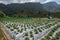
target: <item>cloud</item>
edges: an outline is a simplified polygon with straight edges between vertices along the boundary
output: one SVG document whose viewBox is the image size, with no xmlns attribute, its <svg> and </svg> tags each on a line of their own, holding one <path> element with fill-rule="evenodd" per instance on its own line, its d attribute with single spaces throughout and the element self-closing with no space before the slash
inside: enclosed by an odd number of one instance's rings
<svg viewBox="0 0 60 40">
<path fill-rule="evenodd" d="M 12 0 L 0 0 L 0 3 L 8 4 L 12 2 Z"/>
<path fill-rule="evenodd" d="M 59 4 L 60 4 L 60 0 L 54 0 Z"/>
<path fill-rule="evenodd" d="M 51 2 L 55 2 L 59 4 L 60 4 L 60 0 L 47 0 L 42 3 L 45 3 Z"/>
<path fill-rule="evenodd" d="M 55 0 L 45 0 L 47 1 L 43 2 L 44 3 L 51 2 Z"/>
<path fill-rule="evenodd" d="M 19 3 L 31 2 L 37 2 L 34 0 L 18 0 Z"/>
<path fill-rule="evenodd" d="M 54 1 L 58 3 L 60 3 L 60 0 L 0 0 L 0 3 L 8 4 L 13 3 L 20 3 L 31 2 L 36 2 L 45 3 L 49 2 Z"/>
<path fill-rule="evenodd" d="M 0 3 L 6 3 L 4 4 L 15 3 L 20 3 L 31 2 L 36 2 L 36 0 L 0 0 Z"/>
</svg>

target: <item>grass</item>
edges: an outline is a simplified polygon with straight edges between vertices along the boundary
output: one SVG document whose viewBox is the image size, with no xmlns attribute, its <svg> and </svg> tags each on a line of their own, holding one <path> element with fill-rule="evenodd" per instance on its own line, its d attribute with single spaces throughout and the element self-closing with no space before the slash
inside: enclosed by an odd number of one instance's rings
<svg viewBox="0 0 60 40">
<path fill-rule="evenodd" d="M 25 23 L 30 23 L 34 22 L 35 23 L 40 22 L 38 23 L 46 22 L 44 23 L 49 22 L 49 19 L 47 18 L 16 18 L 10 17 L 6 17 L 4 18 L 0 18 L 0 22 L 4 22 L 5 21 L 10 22 L 8 21 L 12 22 L 16 22 Z M 56 20 L 60 20 L 60 19 L 56 18 L 50 20 L 52 20 L 52 21 Z"/>
<path fill-rule="evenodd" d="M 8 17 L 4 18 L 0 18 L 1 20 L 0 21 L 8 21 L 15 22 L 13 21 L 18 22 L 16 21 L 21 22 L 28 21 L 29 19 L 29 21 L 33 18 L 15 18 L 11 17 Z"/>
</svg>

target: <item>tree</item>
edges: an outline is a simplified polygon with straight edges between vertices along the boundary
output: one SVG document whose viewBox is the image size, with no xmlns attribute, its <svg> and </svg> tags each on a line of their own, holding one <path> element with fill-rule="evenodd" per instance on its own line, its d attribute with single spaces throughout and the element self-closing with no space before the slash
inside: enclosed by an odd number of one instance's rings
<svg viewBox="0 0 60 40">
<path fill-rule="evenodd" d="M 4 17 L 7 16 L 3 13 L 5 12 L 0 11 L 0 17 Z"/>
</svg>

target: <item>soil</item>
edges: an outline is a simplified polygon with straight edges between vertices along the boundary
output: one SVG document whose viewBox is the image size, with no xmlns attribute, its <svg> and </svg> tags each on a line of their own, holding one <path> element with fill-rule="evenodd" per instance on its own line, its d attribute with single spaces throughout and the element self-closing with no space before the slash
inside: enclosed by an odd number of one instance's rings
<svg viewBox="0 0 60 40">
<path fill-rule="evenodd" d="M 0 24 L 0 30 L 2 30 L 3 34 L 3 35 L 0 40 L 12 40 L 12 39 L 2 26 Z"/>
</svg>

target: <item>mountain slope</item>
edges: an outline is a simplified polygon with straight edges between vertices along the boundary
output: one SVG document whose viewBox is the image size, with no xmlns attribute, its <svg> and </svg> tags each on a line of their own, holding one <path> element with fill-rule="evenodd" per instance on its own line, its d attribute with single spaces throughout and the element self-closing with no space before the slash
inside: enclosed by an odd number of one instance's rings
<svg viewBox="0 0 60 40">
<path fill-rule="evenodd" d="M 50 2 L 48 3 L 42 5 L 44 5 L 44 9 L 51 12 L 55 12 L 60 11 L 59 7 L 60 9 L 60 5 L 55 2 Z"/>
<path fill-rule="evenodd" d="M 4 5 L 2 4 L 3 6 L 0 7 L 1 9 L 0 10 L 2 10 L 3 9 L 6 14 L 6 15 L 13 16 L 13 15 L 19 15 L 19 16 L 27 16 L 27 15 L 30 15 L 33 16 L 33 15 L 37 15 L 39 12 L 43 12 L 44 11 L 43 5 L 39 3 L 22 3 L 22 4 L 19 4 L 19 3 L 12 3 L 12 4 Z M 5 7 L 5 6 L 7 6 Z M 3 7 L 4 6 L 4 7 Z M 2 8 L 1 7 L 2 7 Z"/>
</svg>

